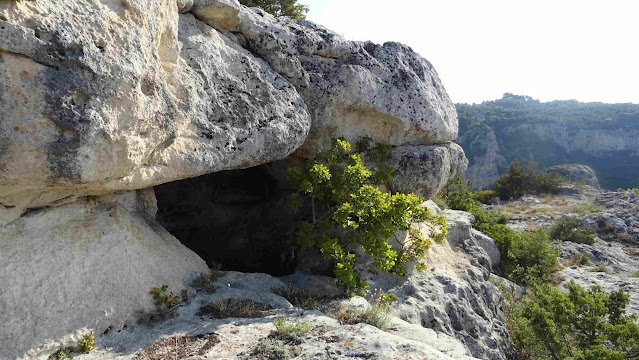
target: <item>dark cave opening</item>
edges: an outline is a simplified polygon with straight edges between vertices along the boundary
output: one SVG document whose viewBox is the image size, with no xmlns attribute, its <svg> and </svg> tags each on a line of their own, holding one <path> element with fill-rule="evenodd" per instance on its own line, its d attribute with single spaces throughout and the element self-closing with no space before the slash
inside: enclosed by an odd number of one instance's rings
<svg viewBox="0 0 639 360">
<path fill-rule="evenodd" d="M 158 221 L 175 237 L 205 260 L 210 267 L 220 266 L 224 270 L 267 273 L 277 277 L 293 273 L 296 268 L 296 248 L 294 238 L 294 233 L 297 216 L 287 204 L 287 198 L 290 191 L 285 180 L 283 164 L 267 164 L 240 170 L 224 171 L 156 186 L 155 191 L 158 204 Z"/>
</svg>

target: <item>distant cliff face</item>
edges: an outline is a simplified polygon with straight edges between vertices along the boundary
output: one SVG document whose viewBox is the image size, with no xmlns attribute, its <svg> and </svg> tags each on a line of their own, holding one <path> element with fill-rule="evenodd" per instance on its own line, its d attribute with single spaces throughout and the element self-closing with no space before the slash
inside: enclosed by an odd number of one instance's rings
<svg viewBox="0 0 639 360">
<path fill-rule="evenodd" d="M 473 182 L 477 188 L 490 186 L 499 175 L 506 170 L 509 163 L 516 159 L 525 162 L 532 157 L 545 169 L 558 164 L 573 163 L 585 164 L 594 169 L 602 187 L 610 189 L 635 187 L 639 185 L 639 132 L 639 105 L 623 104 L 581 103 L 574 101 L 557 101 L 542 103 L 529 97 L 507 94 L 501 99 L 474 105 L 458 104 L 460 136 L 457 141 L 465 151 L 470 163 L 465 177 Z"/>
</svg>

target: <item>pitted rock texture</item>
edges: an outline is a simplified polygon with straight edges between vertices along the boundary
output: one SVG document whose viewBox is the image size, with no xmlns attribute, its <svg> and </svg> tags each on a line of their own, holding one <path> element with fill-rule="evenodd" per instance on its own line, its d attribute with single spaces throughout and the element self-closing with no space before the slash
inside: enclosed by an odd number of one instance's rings
<svg viewBox="0 0 639 360">
<path fill-rule="evenodd" d="M 156 184 L 231 168 L 241 168 L 280 159 L 290 154 L 302 144 L 310 128 L 310 118 L 305 103 L 290 82 L 271 69 L 267 63 L 241 48 L 210 27 L 194 19 L 192 15 L 178 15 L 175 2 L 150 2 L 138 0 L 100 1 L 51 0 L 37 2 L 1 2 L 0 7 L 0 162 L 0 205 L 21 209 L 56 204 L 82 195 L 148 187 Z"/>
<path fill-rule="evenodd" d="M 441 144 L 456 139 L 458 130 L 456 111 L 432 65 L 408 47 L 398 43 L 374 44 L 370 42 L 359 42 L 347 41 L 335 33 L 311 22 L 297 22 L 284 17 L 276 18 L 258 9 L 250 9 L 240 6 L 236 0 L 196 0 L 193 12 L 199 19 L 225 33 L 254 53 L 265 59 L 273 68 L 291 81 L 305 100 L 313 120 L 311 133 L 305 144 L 297 153 L 306 156 L 312 155 L 317 149 L 329 146 L 331 137 L 344 136 L 352 142 L 366 134 L 379 141 L 396 145 L 406 144 L 423 145 Z"/>
<path fill-rule="evenodd" d="M 622 288 L 630 297 L 630 303 L 626 309 L 628 313 L 639 315 L 639 279 L 636 275 L 639 271 L 639 248 L 635 245 L 630 245 L 604 241 L 597 239 L 596 243 L 592 245 L 578 244 L 567 242 L 562 243 L 560 247 L 560 260 L 565 261 L 578 254 L 582 254 L 590 258 L 590 264 L 582 265 L 572 265 L 561 270 L 559 274 L 563 279 L 562 286 L 573 280 L 583 287 L 597 285 L 601 286 L 608 292 Z"/>
<path fill-rule="evenodd" d="M 149 291 L 154 287 L 165 284 L 177 295 L 194 273 L 208 271 L 206 263 L 151 219 L 155 216 L 154 196 L 152 191 L 134 192 L 87 199 L 71 204 L 30 213 L 0 229 L 0 323 L 0 359 L 11 359 L 29 350 L 31 356 L 40 350 L 51 349 L 59 345 L 57 341 L 69 335 L 92 331 L 99 335 L 110 327 L 117 330 L 136 321 L 138 311 L 154 309 Z"/>
<path fill-rule="evenodd" d="M 464 212 L 447 210 L 442 212 L 447 219 L 450 231 L 444 244 L 434 244 L 426 255 L 428 267 L 427 273 L 414 272 L 398 283 L 381 276 L 371 278 L 371 286 L 393 291 L 400 298 L 394 315 L 405 321 L 449 335 L 459 339 L 474 357 L 485 359 L 507 359 L 514 358 L 514 351 L 508 337 L 505 315 L 502 308 L 505 303 L 500 291 L 491 280 L 491 260 L 485 250 L 478 245 L 472 232 L 472 215 Z M 431 203 L 429 208 L 436 209 L 430 201 L 426 203 Z M 427 230 L 420 224 L 422 231 Z"/>
<path fill-rule="evenodd" d="M 639 243 L 639 196 L 631 192 L 605 192 L 597 197 L 597 202 L 607 208 L 606 210 L 597 214 L 595 218 L 596 222 L 595 228 L 600 237 L 610 241 L 616 241 L 628 243 Z"/>
<path fill-rule="evenodd" d="M 468 162 L 461 147 L 453 142 L 444 145 L 420 146 L 406 145 L 394 148 L 385 164 L 397 170 L 396 177 L 390 182 L 391 190 L 406 193 L 413 192 L 427 199 L 432 197 L 445 187 L 448 182 L 463 175 L 466 170 Z"/>
<path fill-rule="evenodd" d="M 377 44 L 348 41 L 319 25 L 274 17 L 257 9 L 242 7 L 234 0 L 207 0 L 148 3 L 141 0 L 104 1 L 38 1 L 0 3 L 0 117 L 0 202 L 4 224 L 29 208 L 54 205 L 73 201 L 80 196 L 137 189 L 221 170 L 247 167 L 284 158 L 297 149 L 300 156 L 310 156 L 318 149 L 329 145 L 332 137 L 344 136 L 353 142 L 365 135 L 392 145 L 435 145 L 456 139 L 458 116 L 433 66 L 406 46 L 396 43 Z M 437 182 L 446 182 L 448 174 L 434 168 L 431 177 L 443 176 Z M 440 164 L 448 169 L 456 164 Z"/>
<path fill-rule="evenodd" d="M 563 164 L 554 166 L 547 170 L 548 173 L 560 175 L 566 180 L 574 182 L 581 183 L 597 188 L 600 187 L 598 179 L 594 170 L 587 165 L 579 164 Z"/>
</svg>

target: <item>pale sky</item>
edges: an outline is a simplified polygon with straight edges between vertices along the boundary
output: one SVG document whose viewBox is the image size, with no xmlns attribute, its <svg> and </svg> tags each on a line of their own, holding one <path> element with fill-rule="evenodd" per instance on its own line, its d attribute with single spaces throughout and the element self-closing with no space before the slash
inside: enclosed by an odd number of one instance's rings
<svg viewBox="0 0 639 360">
<path fill-rule="evenodd" d="M 625 102 L 639 103 L 639 0 L 438 0 L 297 0 L 311 8 L 307 18 L 328 28 L 351 40 L 370 40 L 375 42 L 396 41 L 407 44 L 433 64 L 453 101 L 471 103 L 500 98 L 504 92 L 530 96 L 543 101 L 571 99 L 612 103 Z"/>
</svg>

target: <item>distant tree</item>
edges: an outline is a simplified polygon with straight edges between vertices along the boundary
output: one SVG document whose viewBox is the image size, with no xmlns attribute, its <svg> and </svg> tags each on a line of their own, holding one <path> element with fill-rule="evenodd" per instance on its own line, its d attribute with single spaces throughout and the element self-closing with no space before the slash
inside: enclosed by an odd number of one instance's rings
<svg viewBox="0 0 639 360">
<path fill-rule="evenodd" d="M 308 10 L 308 6 L 297 3 L 297 0 L 240 0 L 240 3 L 246 6 L 253 7 L 258 7 L 271 14 L 278 17 L 281 16 L 287 16 L 296 20 L 305 20 Z"/>
<path fill-rule="evenodd" d="M 556 193 L 562 181 L 561 177 L 556 175 L 550 174 L 537 170 L 538 164 L 532 157 L 527 165 L 521 165 L 518 160 L 514 160 L 510 165 L 509 170 L 503 174 L 496 180 L 495 191 L 501 198 L 508 199 L 515 199 L 525 194 L 533 194 Z"/>
</svg>

